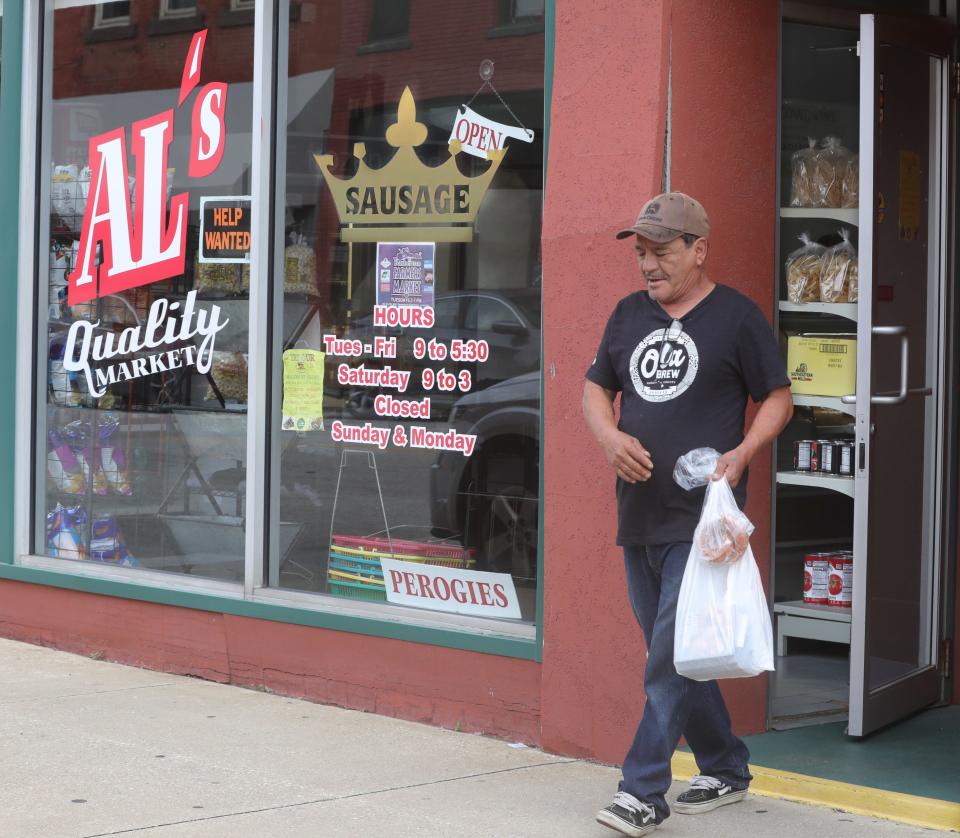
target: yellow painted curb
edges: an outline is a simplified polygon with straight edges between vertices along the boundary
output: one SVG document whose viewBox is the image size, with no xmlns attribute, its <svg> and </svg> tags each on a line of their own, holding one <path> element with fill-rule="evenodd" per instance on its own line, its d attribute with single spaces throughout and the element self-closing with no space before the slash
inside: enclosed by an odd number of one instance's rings
<svg viewBox="0 0 960 838">
<path fill-rule="evenodd" d="M 751 793 L 806 803 L 928 828 L 960 832 L 960 804 L 946 801 L 851 784 L 750 764 L 750 770 L 754 777 L 749 788 Z M 672 772 L 675 780 L 686 781 L 699 772 L 693 755 L 687 752 L 675 752 L 672 762 Z"/>
</svg>

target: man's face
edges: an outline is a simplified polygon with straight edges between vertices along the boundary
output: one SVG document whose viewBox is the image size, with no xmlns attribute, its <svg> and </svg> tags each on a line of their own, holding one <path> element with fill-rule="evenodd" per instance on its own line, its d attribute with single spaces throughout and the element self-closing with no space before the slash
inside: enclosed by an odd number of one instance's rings
<svg viewBox="0 0 960 838">
<path fill-rule="evenodd" d="M 699 280 L 703 263 L 705 259 L 707 243 L 705 239 L 699 239 L 688 247 L 681 237 L 665 243 L 656 242 L 637 234 L 635 243 L 638 265 L 648 285 L 649 297 L 662 304 L 668 304 L 682 298 Z"/>
</svg>

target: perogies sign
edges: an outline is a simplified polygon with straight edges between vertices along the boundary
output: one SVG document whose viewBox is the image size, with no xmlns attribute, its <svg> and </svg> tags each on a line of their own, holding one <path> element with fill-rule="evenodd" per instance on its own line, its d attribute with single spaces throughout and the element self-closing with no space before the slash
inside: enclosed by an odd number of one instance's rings
<svg viewBox="0 0 960 838">
<path fill-rule="evenodd" d="M 186 191 L 166 198 L 166 177 L 169 147 L 174 137 L 174 107 L 131 125 L 131 149 L 136 162 L 135 203 L 132 207 L 128 179 L 127 129 L 123 127 L 89 138 L 90 184 L 74 271 L 68 276 L 68 302 L 71 306 L 183 274 L 185 268 L 188 197 Z M 83 372 L 93 395 L 104 395 L 106 384 L 161 372 L 173 367 L 195 366 L 201 374 L 210 370 L 215 334 L 226 325 L 216 305 L 207 310 L 195 305 L 196 292 L 191 292 L 183 303 L 154 300 L 145 325 L 125 329 L 119 334 L 94 334 L 99 322 L 74 321 L 68 333 L 63 367 L 71 372 Z M 192 107 L 189 177 L 204 178 L 215 172 L 223 157 L 227 134 L 225 120 L 228 84 L 214 81 L 201 88 Z M 207 29 L 193 36 L 184 67 L 177 108 L 199 83 Z M 150 357 L 117 362 L 100 369 L 99 364 L 146 348 L 160 350 Z M 199 334 L 203 338 L 200 348 L 161 349 L 166 344 L 187 340 Z M 102 242 L 103 262 L 97 288 L 96 242 Z"/>
</svg>

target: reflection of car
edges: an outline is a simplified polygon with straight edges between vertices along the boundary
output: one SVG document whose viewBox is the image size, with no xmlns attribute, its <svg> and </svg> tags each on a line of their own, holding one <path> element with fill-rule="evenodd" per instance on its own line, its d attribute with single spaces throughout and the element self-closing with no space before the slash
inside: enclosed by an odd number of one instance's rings
<svg viewBox="0 0 960 838">
<path fill-rule="evenodd" d="M 472 377 L 471 391 L 479 391 L 515 376 L 539 369 L 541 349 L 540 288 L 477 290 L 456 291 L 437 295 L 434 307 L 435 325 L 431 330 L 374 327 L 372 314 L 356 319 L 348 336 L 371 346 L 375 335 L 397 337 L 397 358 L 388 360 L 364 358 L 365 365 L 386 366 L 412 371 L 410 385 L 403 397 L 431 396 L 432 418 L 443 420 L 462 393 L 423 389 L 421 376 L 424 369 L 445 369 L 449 372 L 469 371 Z M 435 339 L 449 350 L 452 340 L 485 340 L 489 346 L 489 359 L 482 363 L 447 360 L 415 359 L 412 342 L 419 337 Z M 371 388 L 357 389 L 347 391 L 348 407 L 356 417 L 373 417 L 373 400 L 379 392 Z"/>
<path fill-rule="evenodd" d="M 497 383 L 484 391 L 468 394 L 455 403 L 450 414 L 450 425 L 460 432 L 478 435 L 477 445 L 469 459 L 460 453 L 444 452 L 434 462 L 431 473 L 431 516 L 435 535 L 461 534 L 466 546 L 476 547 L 481 569 L 511 573 L 519 583 L 535 583 L 538 530 L 540 391 L 540 370 Z"/>
</svg>

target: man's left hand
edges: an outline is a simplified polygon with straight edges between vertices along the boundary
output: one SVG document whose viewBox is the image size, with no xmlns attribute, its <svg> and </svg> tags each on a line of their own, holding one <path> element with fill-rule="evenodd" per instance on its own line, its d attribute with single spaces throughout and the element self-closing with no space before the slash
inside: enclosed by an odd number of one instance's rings
<svg viewBox="0 0 960 838">
<path fill-rule="evenodd" d="M 719 458 L 716 469 L 711 479 L 718 480 L 726 476 L 731 487 L 735 488 L 738 484 L 748 464 L 748 459 L 745 453 L 739 448 L 725 453 Z"/>
</svg>

